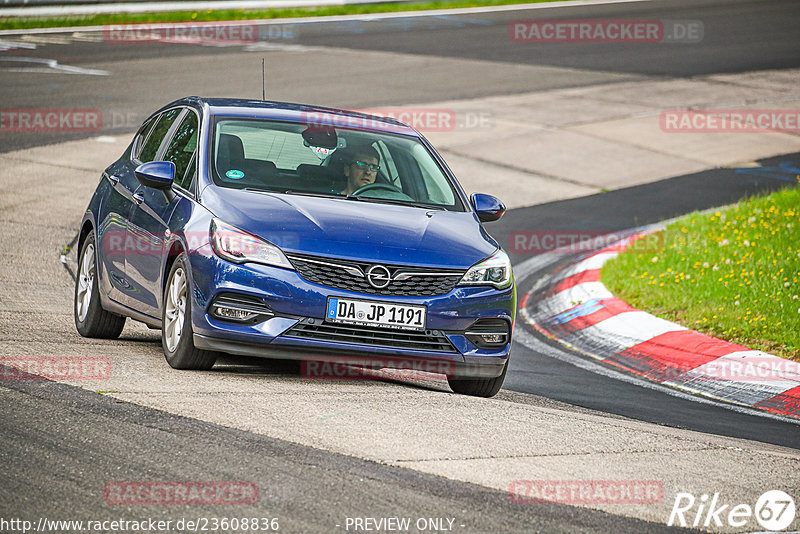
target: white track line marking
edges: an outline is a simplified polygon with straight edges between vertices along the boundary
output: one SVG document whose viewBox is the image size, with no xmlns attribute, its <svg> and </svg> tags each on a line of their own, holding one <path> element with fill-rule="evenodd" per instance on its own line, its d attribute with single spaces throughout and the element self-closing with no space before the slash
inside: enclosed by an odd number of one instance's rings
<svg viewBox="0 0 800 534">
<path fill-rule="evenodd" d="M 5 68 L 1 70 L 13 72 L 33 72 L 52 73 L 53 70 L 69 74 L 95 75 L 100 76 L 106 76 L 110 74 L 108 71 L 97 69 L 92 69 L 60 64 L 57 60 L 51 59 L 31 57 L 0 56 L 0 62 L 8 62 L 31 63 L 39 65 L 44 65 L 44 68 Z"/>
<path fill-rule="evenodd" d="M 25 42 L 15 41 L 6 41 L 0 40 L 0 51 L 5 51 L 13 49 L 25 49 L 32 50 L 37 48 L 37 44 Z"/>
<path fill-rule="evenodd" d="M 580 330 L 580 334 L 592 337 L 596 336 L 615 342 L 621 351 L 654 338 L 668 332 L 687 330 L 687 328 L 657 317 L 642 311 L 633 311 L 618 314 Z"/>
<path fill-rule="evenodd" d="M 546 299 L 539 302 L 538 307 L 543 310 L 548 310 L 552 315 L 556 315 L 584 302 L 595 299 L 613 298 L 612 293 L 600 282 L 585 282 L 571 287 L 560 292 Z"/>
</svg>

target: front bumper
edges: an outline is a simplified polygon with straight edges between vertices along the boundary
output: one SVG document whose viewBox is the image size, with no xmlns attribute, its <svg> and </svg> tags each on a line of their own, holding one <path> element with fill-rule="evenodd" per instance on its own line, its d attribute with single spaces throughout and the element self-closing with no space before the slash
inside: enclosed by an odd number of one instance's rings
<svg viewBox="0 0 800 534">
<path fill-rule="evenodd" d="M 413 368 L 462 377 L 496 377 L 502 373 L 510 353 L 516 298 L 514 286 L 504 290 L 487 287 L 457 287 L 448 294 L 431 297 L 389 297 L 352 292 L 323 286 L 306 281 L 295 271 L 251 263 L 241 265 L 233 264 L 219 258 L 206 246 L 190 255 L 193 282 L 192 301 L 192 322 L 195 346 L 201 349 L 258 357 L 341 362 L 356 360 L 373 367 Z M 323 325 L 328 296 L 422 305 L 427 307 L 426 333 L 434 334 L 448 343 L 450 347 L 434 350 L 401 346 L 376 346 L 367 339 L 350 342 L 315 339 L 299 336 L 293 327 L 307 323 Z M 209 307 L 221 293 L 232 293 L 260 299 L 275 315 L 255 324 L 245 324 L 222 320 L 209 314 Z M 464 333 L 479 319 L 503 319 L 509 323 L 508 343 L 491 349 L 477 347 Z"/>
</svg>

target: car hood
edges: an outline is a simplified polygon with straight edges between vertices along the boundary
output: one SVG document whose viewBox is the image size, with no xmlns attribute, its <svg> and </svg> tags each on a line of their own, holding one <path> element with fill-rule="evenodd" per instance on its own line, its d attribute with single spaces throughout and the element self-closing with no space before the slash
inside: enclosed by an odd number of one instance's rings
<svg viewBox="0 0 800 534">
<path fill-rule="evenodd" d="M 359 261 L 421 266 L 465 269 L 492 254 L 498 245 L 485 231 L 472 212 L 456 212 L 350 200 L 227 189 L 211 186 L 203 190 L 202 203 L 216 216 L 225 222 L 274 243 L 286 252 L 339 258 Z"/>
</svg>

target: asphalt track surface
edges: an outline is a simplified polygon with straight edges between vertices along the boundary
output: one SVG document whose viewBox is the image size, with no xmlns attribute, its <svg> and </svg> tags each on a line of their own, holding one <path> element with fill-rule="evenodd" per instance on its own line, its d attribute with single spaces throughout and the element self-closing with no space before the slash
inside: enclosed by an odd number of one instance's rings
<svg viewBox="0 0 800 534">
<path fill-rule="evenodd" d="M 26 510 L 90 518 L 101 490 L 88 481 L 114 479 L 143 480 L 158 466 L 168 465 L 174 479 L 248 479 L 267 489 L 260 497 L 296 531 L 323 531 L 335 520 L 368 508 L 374 516 L 391 515 L 402 509 L 433 517 L 453 509 L 471 531 L 657 532 L 663 527 L 590 510 L 554 505 L 534 508 L 511 506 L 505 493 L 320 451 L 116 401 L 69 386 L 43 382 L 18 383 L 0 388 L 0 457 L 9 480 L 29 479 L 27 487 L 0 486 L 3 515 L 19 515 Z M 389 51 L 487 61 L 499 64 L 571 67 L 589 70 L 555 80 L 510 77 L 502 87 L 493 79 L 460 79 L 457 70 L 443 73 L 441 84 L 411 83 L 401 78 L 379 81 L 356 65 L 328 73 L 323 65 L 274 75 L 267 86 L 282 99 L 345 106 L 373 106 L 492 95 L 656 76 L 679 76 L 800 66 L 800 47 L 795 33 L 800 21 L 800 4 L 793 1 L 701 1 L 631 3 L 526 13 L 512 12 L 494 14 L 303 26 L 288 44 Z M 258 64 L 228 61 L 233 49 L 75 42 L 35 50 L 14 50 L 15 56 L 52 58 L 78 66 L 102 61 L 136 73 L 135 83 L 110 77 L 68 83 L 56 75 L 21 73 L 0 78 L 3 107 L 53 107 L 56 94 L 58 107 L 124 106 L 141 119 L 170 96 L 183 96 L 175 79 L 194 66 L 193 55 L 213 56 L 219 63 L 208 70 L 206 86 L 233 97 L 260 93 L 259 82 L 241 82 Z M 550 356 L 562 348 L 539 338 L 539 353 L 517 344 L 505 388 L 578 406 L 670 426 L 800 448 L 798 426 L 679 398 L 583 371 Z M 618 191 L 511 211 L 488 229 L 504 244 L 512 231 L 539 228 L 617 230 L 735 201 L 750 194 L 787 186 L 782 178 L 721 169 Z M 532 53 L 495 29 L 516 19 L 549 17 L 702 19 L 707 37 L 701 44 L 640 46 L 544 45 Z M 0 134 L 0 152 L 72 139 L 81 134 Z M 67 485 L 49 475 L 67 465 L 73 472 L 73 484 Z M 338 89 L 330 93 L 307 86 L 327 80 Z M 157 72 L 142 70 L 149 60 L 160 60 Z M 774 159 L 800 164 L 798 154 Z M 113 513 L 134 517 L 130 509 Z M 180 65 L 172 72 L 163 66 Z M 260 464 L 257 474 L 249 466 Z"/>
<path fill-rule="evenodd" d="M 355 30 L 351 35 L 331 35 L 321 26 L 315 27 L 320 35 L 309 33 L 300 40 L 309 44 L 324 43 L 331 46 L 412 53 L 478 59 L 517 64 L 544 65 L 654 76 L 685 76 L 795 67 L 800 59 L 796 38 L 796 25 L 800 12 L 800 5 L 793 1 L 713 0 L 681 1 L 665 0 L 660 1 L 549 9 L 543 11 L 503 12 L 490 15 L 472 15 L 460 17 L 464 26 L 447 28 L 426 23 L 439 31 L 433 32 L 415 28 L 412 23 L 392 21 L 383 23 L 386 29 L 376 26 L 370 31 Z M 543 43 L 531 48 L 511 41 L 508 35 L 495 30 L 517 20 L 594 19 L 694 20 L 703 22 L 704 36 L 700 43 L 680 45 L 665 43 L 652 43 L 644 47 L 620 44 L 599 47 L 591 43 L 551 44 Z"/>
<path fill-rule="evenodd" d="M 415 517 L 458 518 L 452 530 L 471 533 L 522 532 L 671 532 L 675 529 L 657 524 L 559 504 L 520 505 L 511 502 L 506 493 L 308 447 L 117 401 L 68 385 L 38 381 L 17 381 L 9 387 L 0 388 L 0 451 L 5 481 L 0 488 L 1 517 L 66 518 L 85 521 L 110 518 L 136 521 L 149 517 L 159 521 L 221 516 L 220 506 L 116 506 L 103 503 L 103 480 L 149 480 L 155 473 L 167 480 L 221 480 L 253 482 L 260 489 L 257 505 L 226 506 L 226 516 L 279 518 L 280 532 L 345 532 L 345 517 L 361 517 L 367 510 L 371 517 L 398 517 L 413 511 Z"/>
</svg>

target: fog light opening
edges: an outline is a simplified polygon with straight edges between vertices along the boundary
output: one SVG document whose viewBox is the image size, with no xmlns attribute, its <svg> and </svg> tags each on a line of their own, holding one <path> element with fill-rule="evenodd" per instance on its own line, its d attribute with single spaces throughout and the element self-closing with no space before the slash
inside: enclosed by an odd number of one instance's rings
<svg viewBox="0 0 800 534">
<path fill-rule="evenodd" d="M 484 343 L 491 344 L 505 344 L 506 340 L 506 334 L 500 334 L 496 333 L 494 334 L 481 334 L 480 336 Z"/>
<path fill-rule="evenodd" d="M 228 294 L 222 294 L 216 298 L 209 308 L 208 312 L 210 316 L 224 321 L 248 324 L 255 324 L 267 320 L 275 315 L 268 306 L 255 297 L 246 296 L 227 293 Z"/>
<path fill-rule="evenodd" d="M 481 319 L 475 322 L 465 333 L 466 338 L 479 348 L 492 349 L 497 349 L 506 345 L 510 339 L 510 329 L 509 324 L 506 320 L 498 318 L 492 319 Z"/>
<path fill-rule="evenodd" d="M 243 309 L 220 305 L 216 305 L 214 308 L 214 315 L 220 318 L 225 319 L 244 322 L 255 318 L 258 314 Z"/>
</svg>

